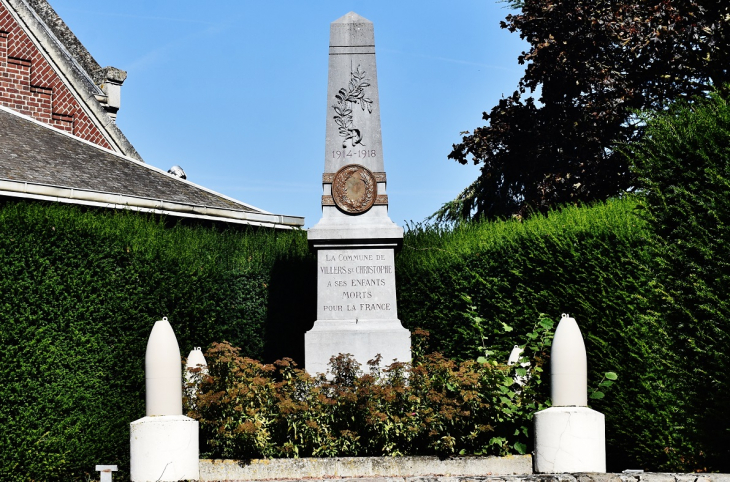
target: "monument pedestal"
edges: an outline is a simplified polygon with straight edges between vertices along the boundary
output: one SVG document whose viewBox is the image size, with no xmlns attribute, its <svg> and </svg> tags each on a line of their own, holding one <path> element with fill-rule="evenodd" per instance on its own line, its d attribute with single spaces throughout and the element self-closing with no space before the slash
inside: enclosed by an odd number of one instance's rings
<svg viewBox="0 0 730 482">
<path fill-rule="evenodd" d="M 305 334 L 305 366 L 310 373 L 326 373 L 329 368 L 329 357 L 344 352 L 349 353 L 361 364 L 375 358 L 379 353 L 382 357 L 380 366 L 387 366 L 395 360 L 402 361 L 410 361 L 410 332 L 403 327 L 398 319 L 375 323 L 371 322 L 360 322 L 353 320 L 332 320 L 324 321 L 318 320 L 313 329 Z M 365 372 L 368 368 L 363 366 Z"/>
<path fill-rule="evenodd" d="M 327 373 L 330 358 L 341 353 L 350 353 L 367 371 L 366 363 L 381 354 L 380 366 L 385 367 L 394 361 L 409 362 L 411 358 L 410 345 L 410 332 L 404 328 L 397 316 L 394 257 L 395 249 L 402 238 L 402 229 L 392 224 L 389 234 L 400 234 L 401 238 L 341 239 L 332 239 L 333 232 L 330 227 L 320 230 L 320 223 L 309 231 L 309 243 L 317 252 L 318 264 L 317 285 L 317 320 L 311 330 L 305 334 L 305 367 L 311 373 Z M 372 229 L 366 232 L 371 235 L 377 234 L 378 230 Z M 320 239 L 319 234 L 325 235 L 329 239 Z"/>
</svg>

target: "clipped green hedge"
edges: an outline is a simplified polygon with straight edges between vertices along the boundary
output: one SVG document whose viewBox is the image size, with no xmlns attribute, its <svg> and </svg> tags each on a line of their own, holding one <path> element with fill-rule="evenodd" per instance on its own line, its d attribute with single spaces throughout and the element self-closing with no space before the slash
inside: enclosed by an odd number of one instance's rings
<svg viewBox="0 0 730 482">
<path fill-rule="evenodd" d="M 560 211 L 527 219 L 465 224 L 452 229 L 414 226 L 407 232 L 402 252 L 397 259 L 400 317 L 409 328 L 419 326 L 430 331 L 435 348 L 456 359 L 473 359 L 484 351 L 480 338 L 488 349 L 503 348 L 494 355 L 506 360 L 508 350 L 530 331 L 541 312 L 556 320 L 565 312 L 576 318 L 585 338 L 589 361 L 589 387 L 596 387 L 606 371 L 618 373 L 618 382 L 605 399 L 592 400 L 593 407 L 607 415 L 607 441 L 609 470 L 623 470 L 627 468 L 668 469 L 676 466 L 664 449 L 675 443 L 674 428 L 670 423 L 673 393 L 665 387 L 673 381 L 664 374 L 668 342 L 666 331 L 658 320 L 645 318 L 654 277 L 651 250 L 653 235 L 646 222 L 637 215 L 638 201 L 632 196 L 586 207 L 566 207 Z"/>
<path fill-rule="evenodd" d="M 678 465 L 691 469 L 705 469 L 730 472 L 730 415 L 726 402 L 730 396 L 730 201 L 730 85 L 724 89 L 690 103 L 679 103 L 667 111 L 646 117 L 647 129 L 642 142 L 627 149 L 635 164 L 635 169 L 643 184 L 645 196 L 643 215 L 658 237 L 651 254 L 656 260 L 657 282 L 651 298 L 652 310 L 645 315 L 647 322 L 664 324 L 671 335 L 671 356 L 666 368 L 672 382 L 674 414 L 669 420 L 682 444 L 669 446 L 669 452 Z"/>
<path fill-rule="evenodd" d="M 165 220 L 137 213 L 87 210 L 67 206 L 7 201 L 0 206 L 0 372 L 0 420 L 0 480 L 85 480 L 97 462 L 128 468 L 128 423 L 144 415 L 144 349 L 153 322 L 168 315 L 183 351 L 225 340 L 242 348 L 241 355 L 271 361 L 285 356 L 303 360 L 303 334 L 316 318 L 315 258 L 308 252 L 305 233 L 221 229 L 215 226 L 167 225 Z M 395 257 L 400 318 L 409 329 L 420 327 L 430 330 L 432 348 L 458 360 L 475 359 L 489 349 L 489 359 L 505 359 L 510 347 L 532 332 L 542 313 L 555 320 L 565 311 L 576 318 L 583 331 L 589 355 L 589 386 L 597 386 L 604 371 L 618 372 L 618 381 L 606 398 L 593 400 L 593 407 L 606 414 L 610 471 L 631 468 L 674 470 L 703 467 L 691 451 L 712 445 L 713 431 L 703 432 L 705 439 L 686 439 L 688 433 L 709 419 L 687 418 L 687 410 L 700 408 L 704 386 L 695 386 L 688 395 L 698 401 L 688 402 L 683 391 L 693 384 L 678 378 L 695 372 L 681 369 L 682 356 L 698 364 L 704 352 L 694 348 L 676 353 L 692 329 L 665 315 L 668 297 L 662 298 L 673 255 L 680 261 L 684 251 L 659 251 L 651 222 L 638 215 L 642 206 L 633 196 L 587 207 L 572 207 L 532 219 L 469 224 L 451 230 L 416 226 L 407 230 L 402 251 Z M 705 273 L 724 273 L 723 229 L 713 231 L 703 224 L 720 241 L 712 245 L 718 270 Z M 721 364 L 705 378 L 712 390 L 727 390 Z M 723 310 L 717 309 L 718 317 L 701 329 L 724 325 Z M 711 361 L 724 356 L 717 339 Z M 720 299 L 721 284 L 706 292 Z"/>
<path fill-rule="evenodd" d="M 6 201 L 0 208 L 0 355 L 0 418 L 0 480 L 87 480 L 96 464 L 118 464 L 123 471 L 128 469 L 129 422 L 144 416 L 144 357 L 147 339 L 154 321 L 167 315 L 175 330 L 182 352 L 225 339 L 241 347 L 246 356 L 263 357 L 267 339 L 280 337 L 280 333 L 267 333 L 267 326 L 288 327 L 287 309 L 267 310 L 269 298 L 280 299 L 291 289 L 292 277 L 277 273 L 281 264 L 292 264 L 296 273 L 315 275 L 304 232 L 224 231 L 208 226 L 165 226 L 166 221 L 138 213 L 86 210 L 68 206 Z M 301 285 L 312 285 L 311 280 L 298 280 Z"/>
<path fill-rule="evenodd" d="M 490 344 L 512 347 L 511 340 L 527 332 L 541 312 L 554 318 L 565 312 L 575 317 L 591 338 L 589 345 L 628 327 L 642 304 L 647 257 L 644 251 L 651 235 L 644 221 L 635 215 L 637 202 L 633 197 L 588 207 L 569 207 L 546 216 L 535 216 L 525 221 L 515 220 L 463 224 L 453 229 L 446 229 L 435 226 L 415 226 L 406 232 L 403 250 L 397 258 L 400 318 L 410 327 L 420 326 L 429 330 L 436 347 L 448 356 L 460 359 L 476 357 L 480 351 L 475 341 L 478 334 L 465 315 L 469 303 L 459 295 L 468 295 L 477 306 L 477 313 L 485 319 Z M 502 323 L 513 326 L 515 331 L 503 333 Z"/>
</svg>

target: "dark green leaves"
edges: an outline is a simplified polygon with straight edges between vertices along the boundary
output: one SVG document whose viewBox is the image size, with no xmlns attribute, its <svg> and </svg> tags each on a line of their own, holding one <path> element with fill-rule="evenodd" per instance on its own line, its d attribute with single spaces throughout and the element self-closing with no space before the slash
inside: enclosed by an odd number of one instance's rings
<svg viewBox="0 0 730 482">
<path fill-rule="evenodd" d="M 722 401 L 730 397 L 729 364 L 727 354 L 730 337 L 730 302 L 727 295 L 730 284 L 730 137 L 730 109 L 727 86 L 722 86 L 708 97 L 680 103 L 657 114 L 644 115 L 646 134 L 642 142 L 626 145 L 626 154 L 634 159 L 636 172 L 645 187 L 644 209 L 640 212 L 656 233 L 657 241 L 651 254 L 655 261 L 655 277 L 651 299 L 654 310 L 649 317 L 667 336 L 666 370 L 673 379 L 666 389 L 677 401 L 672 416 L 663 422 L 677 428 L 675 437 L 667 441 L 668 453 L 675 465 L 688 469 L 730 471 L 730 461 L 726 447 L 730 445 L 730 418 Z M 705 35 L 711 36 L 727 30 L 726 23 Z"/>
<path fill-rule="evenodd" d="M 591 391 L 590 398 L 594 400 L 599 400 L 604 398 L 605 394 L 604 390 L 612 385 L 613 385 L 614 381 L 618 379 L 618 375 L 613 372 L 606 372 L 603 377 L 603 379 L 599 382 L 598 387 Z"/>
<path fill-rule="evenodd" d="M 277 302 L 274 311 L 267 308 L 269 297 L 281 296 L 281 283 L 274 266 L 287 261 L 286 279 L 297 285 L 311 284 L 298 266 L 311 260 L 303 233 L 223 232 L 210 227 L 166 226 L 165 221 L 139 213 L 87 210 L 67 206 L 5 201 L 0 207 L 0 353 L 0 418 L 3 430 L 0 436 L 0 480 L 87 480 L 95 464 L 102 462 L 128 467 L 129 422 L 144 416 L 144 361 L 146 344 L 153 322 L 168 315 L 183 353 L 217 339 L 235 340 L 251 356 L 262 356 L 264 349 L 264 323 L 292 317 Z M 287 298 L 298 295 L 285 288 Z"/>
<path fill-rule="evenodd" d="M 637 185 L 626 158 L 615 147 L 642 137 L 645 126 L 635 118 L 636 109 L 664 109 L 677 100 L 707 93 L 712 88 L 730 81 L 730 50 L 729 3 L 716 0 L 637 1 L 625 0 L 610 2 L 579 1 L 507 0 L 507 4 L 520 11 L 509 14 L 501 25 L 529 43 L 529 48 L 516 60 L 527 68 L 514 93 L 504 97 L 484 113 L 485 126 L 476 128 L 456 143 L 448 157 L 463 164 L 482 164 L 480 177 L 453 201 L 445 204 L 435 216 L 440 221 L 531 215 L 566 204 L 604 200 Z"/>
</svg>

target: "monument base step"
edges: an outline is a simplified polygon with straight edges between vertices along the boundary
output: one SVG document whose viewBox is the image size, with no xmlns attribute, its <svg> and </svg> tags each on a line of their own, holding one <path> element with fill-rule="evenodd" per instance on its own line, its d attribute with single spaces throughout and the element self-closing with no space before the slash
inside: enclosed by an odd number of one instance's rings
<svg viewBox="0 0 730 482">
<path fill-rule="evenodd" d="M 335 354 L 348 353 L 361 363 L 374 359 L 379 353 L 381 356 L 381 369 L 396 361 L 403 362 L 411 362 L 410 341 L 410 332 L 402 326 L 399 320 L 318 320 L 310 331 L 305 334 L 305 369 L 311 374 L 328 373 L 330 358 Z M 362 366 L 363 371 L 367 371 L 368 367 Z"/>
</svg>

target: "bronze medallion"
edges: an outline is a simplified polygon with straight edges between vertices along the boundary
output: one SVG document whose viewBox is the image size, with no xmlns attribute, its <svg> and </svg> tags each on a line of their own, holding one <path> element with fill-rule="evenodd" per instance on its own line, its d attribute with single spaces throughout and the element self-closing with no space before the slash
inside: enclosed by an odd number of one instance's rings
<svg viewBox="0 0 730 482">
<path fill-rule="evenodd" d="M 332 184 L 332 194 L 336 205 L 343 211 L 350 214 L 360 214 L 369 210 L 374 203 L 377 197 L 377 182 L 373 173 L 364 166 L 356 164 L 350 164 L 341 168 L 335 175 Z"/>
</svg>

